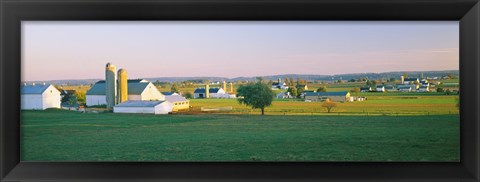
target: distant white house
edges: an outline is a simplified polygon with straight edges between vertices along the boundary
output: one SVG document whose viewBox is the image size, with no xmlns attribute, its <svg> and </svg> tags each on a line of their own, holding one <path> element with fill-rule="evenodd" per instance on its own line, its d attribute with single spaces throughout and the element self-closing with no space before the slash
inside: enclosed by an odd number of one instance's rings
<svg viewBox="0 0 480 182">
<path fill-rule="evenodd" d="M 411 92 L 412 90 L 412 86 L 410 85 L 399 85 L 398 87 L 398 91 L 403 92 Z"/>
<path fill-rule="evenodd" d="M 390 92 L 396 92 L 399 90 L 397 88 L 391 85 L 387 85 L 386 87 L 385 85 L 385 91 Z"/>
<path fill-rule="evenodd" d="M 418 92 L 429 92 L 430 91 L 428 86 L 421 86 L 418 90 Z"/>
<path fill-rule="evenodd" d="M 116 105 L 113 108 L 113 112 L 116 113 L 135 113 L 154 114 L 167 114 L 172 111 L 173 107 L 173 104 L 168 101 L 133 101 L 129 100 Z"/>
<path fill-rule="evenodd" d="M 418 78 L 404 78 L 403 83 L 402 84 L 406 85 L 415 84 L 415 82 L 419 82 L 418 83 L 420 82 Z"/>
<path fill-rule="evenodd" d="M 276 81 L 278 82 L 273 82 L 272 85 L 272 90 L 279 90 L 277 89 L 287 90 L 288 88 L 287 84 L 284 82 L 282 82 L 280 78 Z"/>
<path fill-rule="evenodd" d="M 60 108 L 61 102 L 61 95 L 60 91 L 56 89 L 53 85 L 49 84 L 44 84 L 38 85 L 32 84 L 34 85 L 23 85 L 21 88 L 21 110 L 44 110 L 48 108 Z"/>
<path fill-rule="evenodd" d="M 361 87 L 360 90 L 362 92 L 368 92 L 372 91 L 372 88 L 370 87 Z"/>
<path fill-rule="evenodd" d="M 134 100 L 138 101 L 141 100 L 148 101 L 165 100 L 165 96 L 160 92 L 158 90 L 153 83 L 146 80 L 141 79 L 139 80 L 128 80 L 128 100 Z M 106 104 L 106 98 L 105 93 L 106 89 L 106 85 L 104 80 L 96 82 L 87 92 L 86 95 L 86 102 L 87 106 L 102 105 Z"/>
<path fill-rule="evenodd" d="M 231 94 L 227 93 L 221 88 L 209 88 L 209 98 L 231 98 Z M 197 88 L 194 92 L 194 99 L 201 98 L 206 98 L 206 89 L 204 88 Z"/>
<path fill-rule="evenodd" d="M 294 98 L 290 93 L 291 92 L 281 92 L 277 94 L 276 97 L 277 98 L 281 99 Z"/>
<path fill-rule="evenodd" d="M 385 92 L 385 87 L 386 86 L 380 85 L 376 87 L 376 91 L 379 92 Z"/>
</svg>

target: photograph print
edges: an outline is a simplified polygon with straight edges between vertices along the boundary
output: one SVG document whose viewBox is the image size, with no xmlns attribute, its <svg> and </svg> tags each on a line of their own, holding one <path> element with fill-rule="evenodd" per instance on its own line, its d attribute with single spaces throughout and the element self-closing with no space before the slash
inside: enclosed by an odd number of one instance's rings
<svg viewBox="0 0 480 182">
<path fill-rule="evenodd" d="M 22 21 L 21 98 L 21 161 L 111 161 L 196 162 L 202 161 L 269 162 L 295 161 L 306 162 L 460 162 L 459 71 L 459 21 L 216 21 Z"/>
</svg>

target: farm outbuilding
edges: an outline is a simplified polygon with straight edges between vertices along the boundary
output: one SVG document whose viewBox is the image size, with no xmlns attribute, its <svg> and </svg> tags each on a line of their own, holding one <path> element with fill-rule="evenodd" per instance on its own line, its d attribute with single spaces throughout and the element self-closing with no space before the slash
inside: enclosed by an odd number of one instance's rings
<svg viewBox="0 0 480 182">
<path fill-rule="evenodd" d="M 34 85 L 23 85 L 21 89 L 21 110 L 44 110 L 48 108 L 60 108 L 61 102 L 61 92 L 54 87 L 54 86 L 50 84 L 46 84 L 38 85 L 32 84 Z"/>
<path fill-rule="evenodd" d="M 128 80 L 128 100 L 165 100 L 165 96 L 161 93 L 158 90 L 151 82 L 141 79 L 135 80 Z M 106 86 L 105 81 L 101 80 L 103 81 L 99 81 L 88 90 L 86 94 L 86 102 L 87 106 L 100 105 L 107 104 L 106 99 Z"/>
<path fill-rule="evenodd" d="M 167 114 L 171 112 L 172 112 L 173 104 L 167 101 L 125 101 L 125 102 L 118 104 L 113 107 L 113 112 L 116 113 L 135 113 L 154 114 Z"/>
<path fill-rule="evenodd" d="M 316 101 L 324 101 L 328 99 L 335 102 L 345 102 L 350 101 L 350 93 L 348 92 L 307 92 L 305 95 L 305 100 Z"/>
<path fill-rule="evenodd" d="M 189 100 L 177 94 L 178 95 L 167 95 L 165 96 L 165 100 L 173 104 L 173 108 L 172 111 L 187 110 L 189 109 Z"/>
</svg>

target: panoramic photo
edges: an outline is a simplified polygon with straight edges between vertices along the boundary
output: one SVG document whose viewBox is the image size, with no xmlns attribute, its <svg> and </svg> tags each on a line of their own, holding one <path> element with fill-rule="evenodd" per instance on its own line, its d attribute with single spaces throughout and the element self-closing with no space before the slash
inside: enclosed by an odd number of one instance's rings
<svg viewBox="0 0 480 182">
<path fill-rule="evenodd" d="M 459 21 L 340 21 L 274 21 L 145 21 L 141 22 L 121 21 L 22 21 L 22 70 L 21 97 L 21 161 L 28 161 L 244 161 L 251 162 L 274 161 L 288 161 L 403 162 L 460 162 L 459 73 Z"/>
</svg>

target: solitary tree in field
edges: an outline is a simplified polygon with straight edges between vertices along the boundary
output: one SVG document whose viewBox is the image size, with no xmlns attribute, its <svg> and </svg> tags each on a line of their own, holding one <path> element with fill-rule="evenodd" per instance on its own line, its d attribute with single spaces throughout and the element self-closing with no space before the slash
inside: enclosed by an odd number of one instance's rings
<svg viewBox="0 0 480 182">
<path fill-rule="evenodd" d="M 325 107 L 326 108 L 328 113 L 330 113 L 333 108 L 336 107 L 337 107 L 337 103 L 336 103 L 332 101 L 328 100 L 322 103 L 322 107 Z"/>
<path fill-rule="evenodd" d="M 266 84 L 264 82 L 263 84 L 261 80 L 259 80 L 255 83 L 248 83 L 244 85 L 239 86 L 237 90 L 237 95 L 239 104 L 244 104 L 248 106 L 251 106 L 252 109 L 261 109 L 261 114 L 264 115 L 264 109 L 272 104 L 274 94 L 270 87 Z"/>
</svg>

